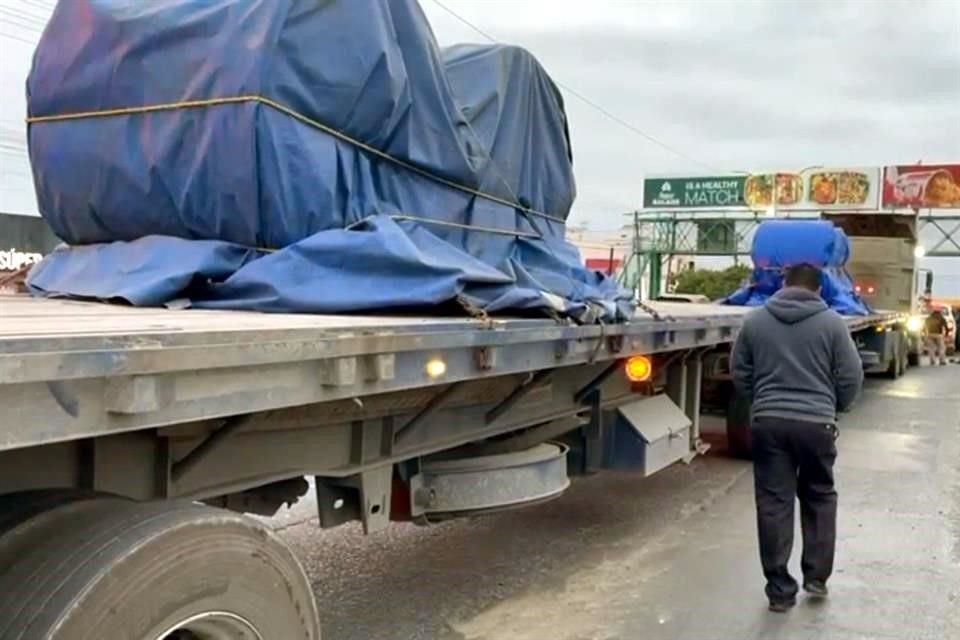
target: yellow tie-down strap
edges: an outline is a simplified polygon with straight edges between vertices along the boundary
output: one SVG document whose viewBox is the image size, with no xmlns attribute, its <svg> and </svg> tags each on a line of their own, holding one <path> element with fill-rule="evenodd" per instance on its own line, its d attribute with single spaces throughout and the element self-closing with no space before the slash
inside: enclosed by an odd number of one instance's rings
<svg viewBox="0 0 960 640">
<path fill-rule="evenodd" d="M 565 225 L 564 219 L 524 206 L 518 203 L 443 178 L 354 138 L 292 109 L 285 105 L 260 95 L 242 95 L 237 96 L 191 100 L 143 106 L 105 109 L 82 112 L 27 117 L 26 122 L 31 125 L 45 123 L 152 113 L 173 110 L 203 108 L 252 102 L 262 104 L 277 110 L 311 127 L 321 131 L 379 158 L 390 162 L 435 182 L 462 192 L 519 210 L 524 213 L 544 218 Z"/>
</svg>

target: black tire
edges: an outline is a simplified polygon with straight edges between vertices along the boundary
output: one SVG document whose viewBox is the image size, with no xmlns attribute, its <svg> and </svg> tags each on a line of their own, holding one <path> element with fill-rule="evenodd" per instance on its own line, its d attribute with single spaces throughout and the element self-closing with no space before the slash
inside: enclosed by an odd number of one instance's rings
<svg viewBox="0 0 960 640">
<path fill-rule="evenodd" d="M 901 374 L 902 370 L 898 357 L 895 354 L 891 359 L 888 367 L 884 374 L 888 379 L 895 380 L 899 378 Z"/>
<path fill-rule="evenodd" d="M 894 340 L 896 340 L 888 367 L 885 373 L 886 377 L 892 380 L 898 379 L 902 373 L 904 368 L 901 363 L 901 341 L 899 337 Z"/>
<path fill-rule="evenodd" d="M 729 454 L 734 457 L 745 459 L 752 459 L 751 416 L 751 405 L 750 401 L 731 391 L 728 402 L 726 418 L 726 430 Z"/>
<path fill-rule="evenodd" d="M 122 503 L 122 499 L 105 497 L 101 494 L 70 489 L 54 489 L 22 492 L 0 496 L 0 574 L 24 554 L 47 537 L 52 535 L 72 521 L 73 517 L 84 510 L 95 499 L 103 501 L 115 500 Z"/>
<path fill-rule="evenodd" d="M 70 517 L 59 517 L 58 526 L 46 529 L 23 554 L 0 574 L 0 640 L 42 639 L 47 640 L 162 640 L 186 635 L 168 635 L 175 631 L 193 631 L 201 638 L 204 624 L 236 625 L 236 634 L 222 637 L 255 638 L 251 628 L 263 637 L 296 640 L 320 640 L 318 616 L 308 580 L 294 555 L 272 532 L 254 520 L 238 514 L 192 504 L 176 503 L 137 504 L 113 499 L 97 499 L 63 505 L 53 512 L 67 510 Z"/>
<path fill-rule="evenodd" d="M 920 362 L 920 357 L 918 353 L 909 353 L 907 357 L 907 361 L 910 366 L 919 366 Z"/>
<path fill-rule="evenodd" d="M 48 490 L 35 490 L 16 493 L 0 496 L 0 539 L 7 532 L 45 512 L 54 510 L 63 505 L 80 500 L 97 498 L 102 496 L 96 493 L 70 489 L 52 489 Z"/>
</svg>

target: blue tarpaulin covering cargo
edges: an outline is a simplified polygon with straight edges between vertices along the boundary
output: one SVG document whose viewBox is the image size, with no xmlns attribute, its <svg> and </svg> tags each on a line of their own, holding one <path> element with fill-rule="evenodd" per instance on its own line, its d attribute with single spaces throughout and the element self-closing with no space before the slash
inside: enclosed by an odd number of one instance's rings
<svg viewBox="0 0 960 640">
<path fill-rule="evenodd" d="M 41 214 L 69 247 L 57 250 L 32 271 L 28 284 L 35 294 L 125 300 L 138 306 L 187 301 L 194 307 L 323 313 L 393 311 L 456 306 L 474 311 L 556 313 L 582 322 L 623 320 L 633 314 L 630 298 L 610 279 L 585 268 L 576 249 L 564 240 L 565 221 L 576 196 L 566 118 L 560 92 L 537 61 L 522 49 L 506 46 L 463 46 L 440 50 L 416 0 L 383 0 L 308 2 L 292 0 L 73 0 L 59 3 L 39 45 L 28 81 L 29 146 Z"/>
<path fill-rule="evenodd" d="M 764 222 L 758 226 L 751 248 L 751 257 L 754 264 L 750 282 L 725 300 L 726 304 L 745 306 L 759 306 L 783 286 L 783 270 L 788 267 L 804 263 L 813 265 L 822 269 L 821 295 L 830 307 L 842 315 L 868 315 L 871 311 L 864 301 L 856 294 L 853 284 L 844 267 L 850 256 L 849 242 L 843 231 L 827 221 L 781 220 Z"/>
</svg>

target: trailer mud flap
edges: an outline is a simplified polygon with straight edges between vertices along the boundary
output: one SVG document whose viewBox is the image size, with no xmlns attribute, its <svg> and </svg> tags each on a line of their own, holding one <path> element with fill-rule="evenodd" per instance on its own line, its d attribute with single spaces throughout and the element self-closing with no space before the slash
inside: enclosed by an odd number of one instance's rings
<svg viewBox="0 0 960 640">
<path fill-rule="evenodd" d="M 639 472 L 648 476 L 688 456 L 690 451 L 690 434 L 691 420 L 664 394 L 634 401 L 620 407 L 615 413 L 612 428 L 607 430 L 604 445 L 604 466 L 609 469 Z"/>
</svg>

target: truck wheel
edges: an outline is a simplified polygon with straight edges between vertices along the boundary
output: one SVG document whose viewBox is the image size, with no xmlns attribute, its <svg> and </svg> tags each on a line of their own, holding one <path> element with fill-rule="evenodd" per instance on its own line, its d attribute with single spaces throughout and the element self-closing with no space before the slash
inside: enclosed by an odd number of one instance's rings
<svg viewBox="0 0 960 640">
<path fill-rule="evenodd" d="M 0 575 L 4 568 L 11 566 L 24 552 L 32 548 L 48 535 L 61 528 L 96 498 L 100 504 L 124 503 L 121 498 L 105 498 L 102 494 L 63 489 L 30 491 L 0 496 Z"/>
<path fill-rule="evenodd" d="M 246 516 L 188 503 L 134 503 L 113 499 L 96 499 L 62 505 L 49 513 L 61 512 L 55 527 L 46 527 L 0 574 L 0 640 L 31 638 L 50 640 L 96 640 L 107 638 L 138 640 L 262 640 L 269 638 L 320 640 L 319 621 L 309 583 L 298 561 L 270 530 Z"/>
<path fill-rule="evenodd" d="M 903 368 L 899 351 L 899 347 L 898 346 L 894 353 L 891 357 L 889 365 L 885 374 L 887 378 L 894 380 L 898 379 L 903 372 Z"/>
<path fill-rule="evenodd" d="M 751 402 L 731 390 L 728 403 L 726 418 L 726 431 L 729 451 L 732 456 L 744 459 L 751 459 Z"/>
<path fill-rule="evenodd" d="M 11 530 L 26 522 L 46 512 L 55 510 L 64 505 L 85 499 L 99 498 L 99 494 L 69 489 L 50 489 L 19 492 L 0 496 L 0 540 Z"/>
<path fill-rule="evenodd" d="M 909 353 L 907 359 L 909 366 L 919 366 L 920 360 L 920 355 L 917 353 Z"/>
</svg>

